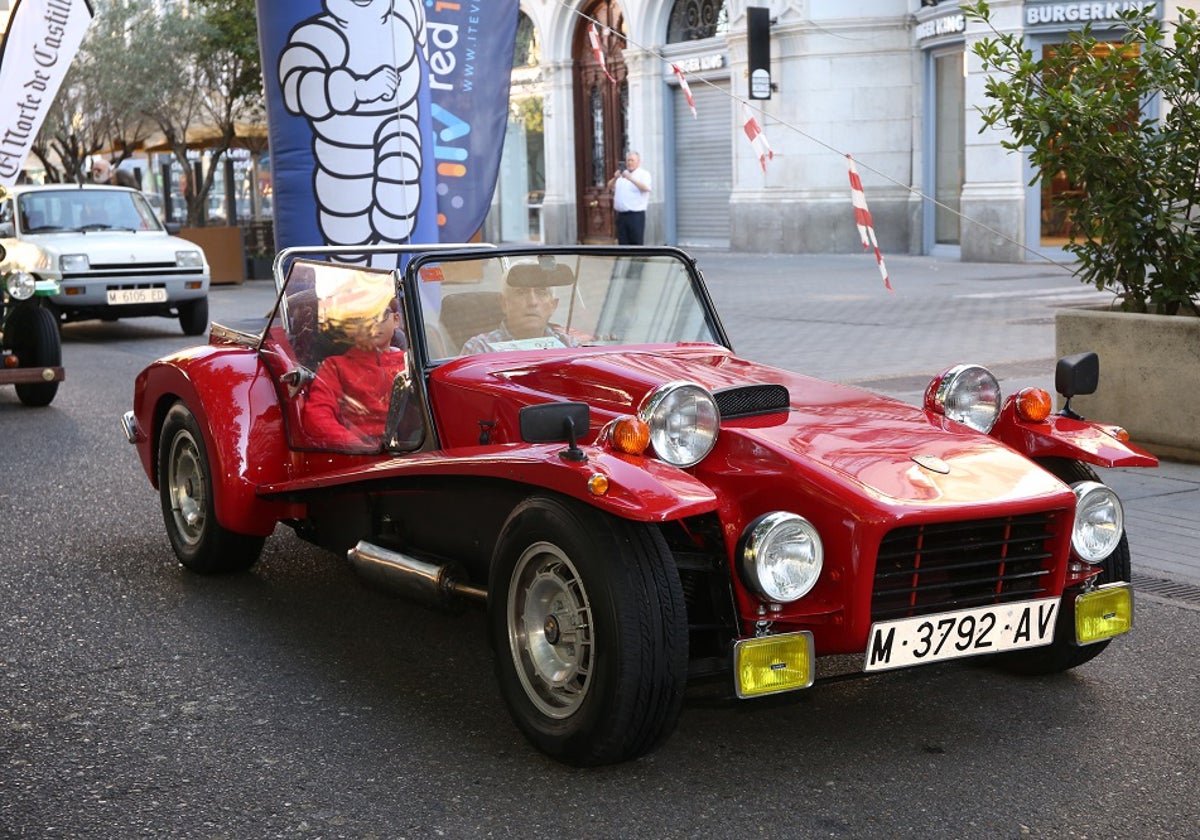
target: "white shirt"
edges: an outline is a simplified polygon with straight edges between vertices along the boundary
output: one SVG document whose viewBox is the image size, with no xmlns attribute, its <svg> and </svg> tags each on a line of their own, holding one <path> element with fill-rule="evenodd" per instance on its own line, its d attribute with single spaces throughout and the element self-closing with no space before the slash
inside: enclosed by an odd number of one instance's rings
<svg viewBox="0 0 1200 840">
<path fill-rule="evenodd" d="M 643 167 L 639 166 L 636 170 L 629 172 L 627 177 L 617 176 L 614 186 L 614 196 L 613 205 L 616 212 L 644 211 L 648 208 L 649 194 L 652 181 L 650 173 Z M 645 192 L 638 188 L 632 181 L 636 181 L 644 187 Z"/>
</svg>

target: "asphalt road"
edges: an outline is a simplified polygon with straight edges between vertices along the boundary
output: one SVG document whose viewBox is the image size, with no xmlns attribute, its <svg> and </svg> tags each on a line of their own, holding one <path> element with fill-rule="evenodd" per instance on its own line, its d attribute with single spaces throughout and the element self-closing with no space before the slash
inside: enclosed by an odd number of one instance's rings
<svg viewBox="0 0 1200 840">
<path fill-rule="evenodd" d="M 777 699 L 737 703 L 698 693 L 689 700 L 675 734 L 659 752 L 637 762 L 595 770 L 567 769 L 533 751 L 511 723 L 497 691 L 481 613 L 447 617 L 367 589 L 338 558 L 310 547 L 280 527 L 252 574 L 208 580 L 182 571 L 173 559 L 153 493 L 116 421 L 130 403 L 133 377 L 149 360 L 190 343 L 171 321 L 75 324 L 64 329 L 67 380 L 50 409 L 26 410 L 7 388 L 0 395 L 0 837 L 61 838 L 587 837 L 1178 838 L 1194 836 L 1200 815 L 1194 780 L 1200 776 L 1200 681 L 1192 652 L 1200 648 L 1200 609 L 1187 602 L 1139 595 L 1135 631 L 1078 671 L 1048 679 L 1022 679 L 970 664 L 954 664 L 833 683 Z M 817 298 L 834 290 L 815 284 L 801 323 L 779 356 L 817 334 L 846 335 L 889 310 L 910 307 L 964 331 L 942 285 L 898 287 L 897 297 L 876 301 L 874 265 L 865 265 L 863 299 L 819 313 Z M 809 370 L 861 362 L 849 377 L 891 383 L 896 394 L 927 372 L 923 338 L 908 351 L 891 342 L 873 367 L 860 341 L 812 348 Z M 216 320 L 262 313 L 268 307 L 269 283 L 213 291 Z M 769 361 L 778 322 L 756 327 L 744 314 L 726 321 L 736 343 Z M 998 361 L 1031 372 L 1053 349 L 990 337 L 1015 351 Z M 1004 306 L 997 323 L 1044 317 L 1041 308 L 1022 315 L 1011 297 L 966 299 L 973 313 Z M 721 306 L 751 307 L 743 279 L 710 277 Z M 1072 285 L 1037 277 L 1010 282 L 1003 291 Z"/>
</svg>

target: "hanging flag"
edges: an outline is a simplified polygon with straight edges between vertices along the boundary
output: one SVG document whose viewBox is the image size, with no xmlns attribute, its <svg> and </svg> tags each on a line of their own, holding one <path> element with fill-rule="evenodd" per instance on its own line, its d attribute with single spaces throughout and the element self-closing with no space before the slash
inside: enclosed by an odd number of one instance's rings
<svg viewBox="0 0 1200 840">
<path fill-rule="evenodd" d="M 868 208 L 861 180 L 851 155 L 846 154 L 848 165 L 855 219 L 864 250 L 873 246 L 881 275 L 888 290 L 892 290 L 887 270 L 877 242 L 871 215 Z"/>
<path fill-rule="evenodd" d="M 744 129 L 757 155 L 764 173 L 765 173 L 767 160 L 773 159 L 774 155 L 764 134 L 753 114 L 747 105 L 743 102 L 743 110 L 745 118 Z"/>
<path fill-rule="evenodd" d="M 677 64 L 672 63 L 671 67 L 673 72 L 678 78 L 681 89 L 689 106 L 692 115 L 695 120 L 697 114 L 693 96 L 684 73 Z"/>
<path fill-rule="evenodd" d="M 594 22 L 589 24 L 588 35 L 593 53 L 596 60 L 610 81 L 617 82 L 608 70 L 599 35 Z"/>
<path fill-rule="evenodd" d="M 93 15 L 90 3 L 85 0 L 17 0 L 12 8 L 0 52 L 0 91 L 4 92 L 5 106 L 0 112 L 0 185 L 10 186 L 18 180 L 25 160 L 39 132 L 50 107 L 91 22 Z"/>
</svg>

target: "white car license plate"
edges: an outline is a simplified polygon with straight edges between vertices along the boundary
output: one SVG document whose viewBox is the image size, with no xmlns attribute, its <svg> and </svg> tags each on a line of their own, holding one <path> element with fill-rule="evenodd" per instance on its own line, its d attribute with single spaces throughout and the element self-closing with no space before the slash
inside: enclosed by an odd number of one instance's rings
<svg viewBox="0 0 1200 840">
<path fill-rule="evenodd" d="M 876 671 L 984 654 L 1043 646 L 1053 641 L 1059 601 L 1058 597 L 1009 603 L 876 623 L 871 626 L 864 665 L 864 671 Z"/>
<path fill-rule="evenodd" d="M 167 301 L 167 293 L 165 289 L 159 288 L 143 288 L 139 289 L 119 289 L 107 290 L 107 304 L 112 305 L 121 305 L 151 303 L 161 303 Z"/>
</svg>

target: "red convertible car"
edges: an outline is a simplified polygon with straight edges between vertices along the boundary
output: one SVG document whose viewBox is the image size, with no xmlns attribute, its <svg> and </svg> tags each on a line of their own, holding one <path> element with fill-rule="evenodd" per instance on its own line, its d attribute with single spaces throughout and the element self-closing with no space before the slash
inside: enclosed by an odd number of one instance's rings
<svg viewBox="0 0 1200 840">
<path fill-rule="evenodd" d="M 979 365 L 954 366 L 932 380 L 920 407 L 745 360 L 734 353 L 693 258 L 674 248 L 433 248 L 408 253 L 402 271 L 370 268 L 387 249 L 365 249 L 358 265 L 338 264 L 329 249 L 286 250 L 276 259 L 277 303 L 265 324 L 212 326 L 209 343 L 157 360 L 139 375 L 124 428 L 160 498 L 165 525 L 180 563 L 201 574 L 251 568 L 278 522 L 305 539 L 342 555 L 363 575 L 432 604 L 476 603 L 486 610 L 500 689 L 517 725 L 538 748 L 567 763 L 590 765 L 628 760 L 654 749 L 674 728 L 689 681 L 723 677 L 741 699 L 807 688 L 853 655 L 865 673 L 979 655 L 1016 672 L 1052 673 L 1083 664 L 1132 626 L 1130 561 L 1120 502 L 1090 466 L 1155 465 L 1120 428 L 1085 421 L 1070 410 L 1070 397 L 1096 389 L 1099 365 L 1093 353 L 1062 359 L 1055 374 L 1066 408 L 1051 414 L 1051 396 L 1037 388 L 1003 398 L 995 378 Z"/>
</svg>

